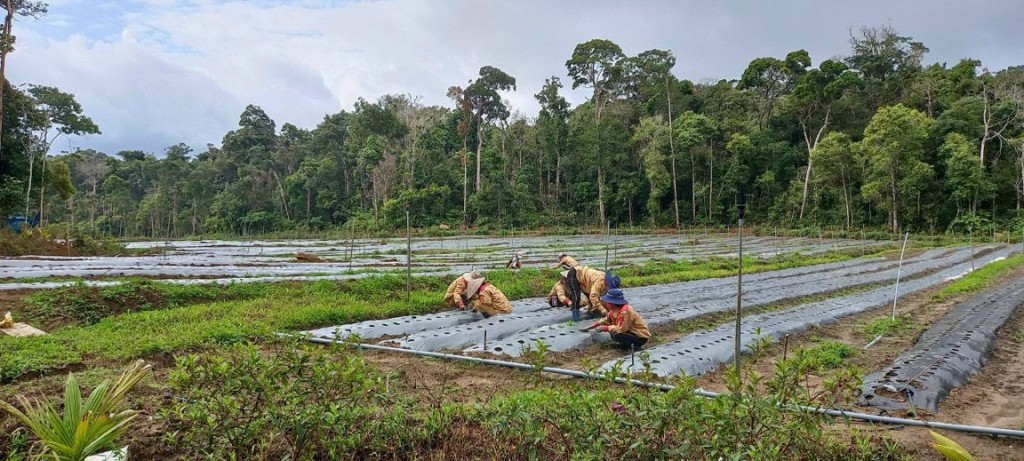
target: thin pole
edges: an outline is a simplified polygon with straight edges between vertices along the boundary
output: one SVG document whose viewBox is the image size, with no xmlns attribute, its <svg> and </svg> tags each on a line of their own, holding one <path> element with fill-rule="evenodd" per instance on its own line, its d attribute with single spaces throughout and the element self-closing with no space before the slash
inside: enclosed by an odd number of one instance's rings
<svg viewBox="0 0 1024 461">
<path fill-rule="evenodd" d="M 895 319 L 896 308 L 896 304 L 898 296 L 898 290 L 901 273 L 902 262 L 903 262 L 906 245 L 909 238 L 909 231 L 905 234 L 905 238 L 901 252 L 900 260 L 898 265 L 898 269 L 895 287 L 893 304 L 892 315 L 891 319 L 894 321 Z"/>
<path fill-rule="evenodd" d="M 407 295 L 406 299 L 407 303 L 411 302 L 411 237 L 410 214 L 409 210 L 407 208 Z"/>
<path fill-rule="evenodd" d="M 608 239 L 610 239 L 610 219 L 607 224 L 606 237 L 606 253 L 605 264 L 604 266 L 606 271 L 610 270 L 609 263 L 609 248 Z"/>
<path fill-rule="evenodd" d="M 971 253 L 971 263 L 972 273 L 975 269 L 974 257 L 973 234 L 973 229 L 969 227 L 969 241 Z"/>
<path fill-rule="evenodd" d="M 735 367 L 738 379 L 741 379 L 741 354 L 742 350 L 741 341 L 742 309 L 742 281 L 743 259 L 743 210 L 741 207 L 739 222 L 739 248 L 736 309 L 735 328 Z"/>
</svg>

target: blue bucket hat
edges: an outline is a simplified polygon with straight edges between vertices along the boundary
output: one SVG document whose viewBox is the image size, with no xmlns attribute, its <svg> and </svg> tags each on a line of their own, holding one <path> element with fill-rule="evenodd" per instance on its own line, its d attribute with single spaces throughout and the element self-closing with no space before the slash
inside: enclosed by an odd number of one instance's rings
<svg viewBox="0 0 1024 461">
<path fill-rule="evenodd" d="M 604 278 L 606 285 L 609 289 L 616 289 L 621 287 L 621 281 L 619 276 L 615 275 L 610 272 L 606 272 Z"/>
<path fill-rule="evenodd" d="M 623 305 L 627 304 L 627 302 L 622 291 L 617 288 L 613 288 L 608 290 L 608 292 L 600 297 L 601 301 L 609 304 L 618 305 Z"/>
</svg>

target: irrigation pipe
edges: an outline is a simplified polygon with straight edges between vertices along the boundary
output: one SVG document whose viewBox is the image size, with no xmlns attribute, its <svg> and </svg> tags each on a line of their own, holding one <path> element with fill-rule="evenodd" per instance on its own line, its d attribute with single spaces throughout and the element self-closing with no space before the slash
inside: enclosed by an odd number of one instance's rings
<svg viewBox="0 0 1024 461">
<path fill-rule="evenodd" d="M 923 427 L 961 432 L 1024 438 L 1024 430 L 1019 430 L 938 422 L 933 422 L 911 419 L 882 416 L 856 412 L 799 405 L 778 404 L 781 408 L 820 413 L 832 416 L 878 423 Z M 340 340 L 315 337 L 303 337 L 305 340 L 321 344 L 348 344 L 363 349 L 410 354 L 448 360 L 462 361 L 524 370 L 545 372 L 594 380 L 608 380 L 603 375 L 586 373 L 582 371 L 553 367 L 536 367 L 531 364 L 426 351 L 420 351 L 386 346 L 358 343 L 353 344 Z M 626 383 L 663 391 L 672 391 L 676 386 L 667 384 L 617 377 L 613 382 Z M 717 398 L 722 394 L 698 388 L 694 391 L 696 395 L 709 398 Z M 291 337 L 291 334 L 277 333 L 278 336 Z"/>
</svg>

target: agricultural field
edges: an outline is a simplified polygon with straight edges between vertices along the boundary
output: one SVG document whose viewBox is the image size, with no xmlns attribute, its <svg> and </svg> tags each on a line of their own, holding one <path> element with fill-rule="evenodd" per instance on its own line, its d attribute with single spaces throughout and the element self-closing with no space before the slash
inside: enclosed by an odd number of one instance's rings
<svg viewBox="0 0 1024 461">
<path fill-rule="evenodd" d="M 140 459 L 270 459 L 315 457 L 347 459 L 527 459 L 654 457 L 713 459 L 741 454 L 754 459 L 939 459 L 925 428 L 874 424 L 780 409 L 773 402 L 848 409 L 869 414 L 1024 430 L 1024 309 L 1024 256 L 1019 245 L 992 242 L 934 247 L 911 243 L 901 261 L 900 241 L 756 236 L 744 238 L 741 375 L 733 371 L 738 250 L 736 234 L 533 236 L 529 237 L 421 238 L 411 240 L 229 241 L 155 242 L 130 244 L 148 253 L 114 257 L 24 257 L 4 259 L 0 267 L 0 303 L 16 318 L 50 332 L 35 338 L 0 337 L 0 400 L 13 402 L 16 394 L 59 401 L 67 372 L 73 372 L 86 390 L 117 376 L 128 363 L 141 358 L 154 367 L 129 398 L 141 414 L 123 440 Z M 586 265 L 610 269 L 622 278 L 625 296 L 651 327 L 653 340 L 633 354 L 612 347 L 606 333 L 581 332 L 566 308 L 550 308 L 543 297 L 557 279 L 556 256 L 564 250 Z M 476 313 L 446 309 L 440 300 L 451 278 L 478 269 L 512 300 L 513 313 L 484 319 Z M 982 459 L 1021 459 L 1020 439 L 942 431 Z M 24 459 L 39 449 L 12 416 L 0 411 L 0 458 Z M 519 369 L 413 355 L 409 352 L 513 362 Z M 609 381 L 628 377 L 676 386 L 668 393 Z M 503 266 L 516 250 L 524 251 L 523 269 L 512 271 Z M 544 370 L 581 372 L 604 379 L 580 379 Z M 701 398 L 696 390 L 719 393 L 717 398 Z M 608 435 L 627 432 L 636 436 L 630 441 Z"/>
</svg>

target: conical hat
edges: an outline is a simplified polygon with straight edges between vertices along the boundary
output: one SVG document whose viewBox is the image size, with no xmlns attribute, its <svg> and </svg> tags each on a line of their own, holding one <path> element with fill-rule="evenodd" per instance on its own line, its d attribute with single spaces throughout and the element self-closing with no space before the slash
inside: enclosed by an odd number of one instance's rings
<svg viewBox="0 0 1024 461">
<path fill-rule="evenodd" d="M 472 298 L 478 291 L 486 279 L 483 276 L 478 278 L 474 278 L 467 281 L 466 296 L 468 298 Z"/>
</svg>

